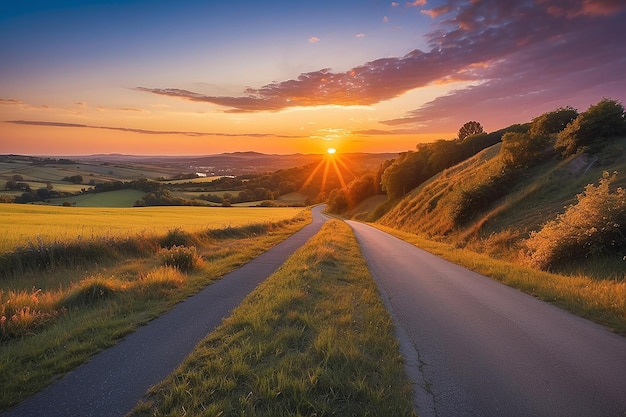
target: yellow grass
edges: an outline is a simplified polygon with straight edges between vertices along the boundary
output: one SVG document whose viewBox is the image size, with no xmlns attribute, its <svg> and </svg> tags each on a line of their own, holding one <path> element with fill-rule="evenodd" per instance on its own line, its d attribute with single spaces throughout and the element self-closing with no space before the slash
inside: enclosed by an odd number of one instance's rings
<svg viewBox="0 0 626 417">
<path fill-rule="evenodd" d="M 0 241 L 0 253 L 7 252 L 18 246 L 22 246 L 42 240 L 46 242 L 61 241 L 68 241 L 106 237 L 132 236 L 140 234 L 162 234 L 172 229 L 181 228 L 190 233 L 207 229 L 213 229 L 282 220 L 292 218 L 302 211 L 302 208 L 294 208 L 272 207 L 268 208 L 176 207 L 116 208 L 70 207 L 41 206 L 13 204 L 0 204 L 0 229 L 3 235 Z"/>
</svg>

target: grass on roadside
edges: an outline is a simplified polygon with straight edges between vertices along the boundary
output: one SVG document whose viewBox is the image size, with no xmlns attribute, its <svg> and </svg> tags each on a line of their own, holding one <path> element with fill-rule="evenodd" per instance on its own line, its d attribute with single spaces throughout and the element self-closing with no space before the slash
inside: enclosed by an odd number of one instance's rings
<svg viewBox="0 0 626 417">
<path fill-rule="evenodd" d="M 542 300 L 553 304 L 580 316 L 606 326 L 614 332 L 619 334 L 626 335 L 626 281 L 620 280 L 605 280 L 595 279 L 584 275 L 574 276 L 567 276 L 540 271 L 511 262 L 495 259 L 488 256 L 442 243 L 431 241 L 410 233 L 403 232 L 374 223 L 373 226 L 415 245 L 427 251 L 479 273 L 493 278 L 507 285 L 525 292 Z"/>
<path fill-rule="evenodd" d="M 404 373 L 402 361 L 393 333 L 392 320 L 379 298 L 376 286 L 361 255 L 354 235 L 345 223 L 333 220 L 325 225 L 320 233 L 294 254 L 279 270 L 256 289 L 217 330 L 210 334 L 172 375 L 151 390 L 147 398 L 132 412 L 131 416 L 225 415 L 268 416 L 328 416 L 332 415 L 385 416 L 414 416 L 412 405 L 412 388 Z"/>
<path fill-rule="evenodd" d="M 69 283 L 59 283 L 57 289 L 41 290 L 25 286 L 0 292 L 0 317 L 4 317 L 0 336 L 0 379 L 2 386 L 0 393 L 0 410 L 5 409 L 38 391 L 97 352 L 114 344 L 131 331 L 169 309 L 178 302 L 198 291 L 215 280 L 259 255 L 297 231 L 310 221 L 310 212 L 304 212 L 290 220 L 264 224 L 264 234 L 257 229 L 248 233 L 226 233 L 218 239 L 207 237 L 204 230 L 202 238 L 191 236 L 199 246 L 186 248 L 176 247 L 158 252 L 151 257 L 136 258 L 130 254 L 128 259 L 123 258 L 93 274 L 80 277 Z M 65 275 L 62 267 L 54 271 L 38 273 L 39 280 Z"/>
</svg>

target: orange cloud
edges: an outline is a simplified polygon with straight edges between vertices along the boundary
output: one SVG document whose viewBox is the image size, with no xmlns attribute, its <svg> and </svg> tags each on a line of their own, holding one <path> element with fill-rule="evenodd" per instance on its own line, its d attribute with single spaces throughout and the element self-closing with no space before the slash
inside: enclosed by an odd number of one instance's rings
<svg viewBox="0 0 626 417">
<path fill-rule="evenodd" d="M 622 0 L 584 0 L 580 13 L 584 15 L 595 16 L 606 16 L 614 14 L 618 12 L 626 7 L 626 3 Z"/>
<path fill-rule="evenodd" d="M 538 4 L 545 4 L 546 9 L 549 14 L 556 17 L 566 17 L 570 19 L 575 18 L 580 16 L 599 17 L 615 15 L 626 8 L 626 3 L 622 0 L 585 0 L 581 1 L 569 0 L 538 0 Z"/>
<path fill-rule="evenodd" d="M 320 41 L 321 40 L 317 37 L 315 36 L 311 36 L 313 37 L 309 38 L 308 42 L 311 43 L 316 43 Z"/>
<path fill-rule="evenodd" d="M 432 18 L 436 18 L 441 15 L 448 14 L 451 10 L 451 9 L 448 5 L 444 5 L 439 7 L 431 9 L 425 9 L 420 11 L 420 13 L 430 16 Z"/>
<path fill-rule="evenodd" d="M 420 7 L 426 5 L 426 0 L 413 0 L 415 1 L 405 3 L 410 7 Z"/>
</svg>

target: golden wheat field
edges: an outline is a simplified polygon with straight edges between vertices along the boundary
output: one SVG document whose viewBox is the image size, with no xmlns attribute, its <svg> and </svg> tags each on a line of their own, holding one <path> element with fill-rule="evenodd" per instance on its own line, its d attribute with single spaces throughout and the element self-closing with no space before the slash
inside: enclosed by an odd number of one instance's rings
<svg viewBox="0 0 626 417">
<path fill-rule="evenodd" d="M 11 204 L 0 204 L 0 228 L 2 235 L 0 242 L 0 254 L 16 247 L 38 242 L 71 241 L 104 237 L 132 236 L 142 234 L 163 234 L 172 229 L 181 228 L 188 232 L 239 226 L 255 223 L 261 223 L 291 218 L 303 210 L 302 208 L 218 207 L 157 207 L 135 208 L 90 208 L 27 205 Z"/>
</svg>

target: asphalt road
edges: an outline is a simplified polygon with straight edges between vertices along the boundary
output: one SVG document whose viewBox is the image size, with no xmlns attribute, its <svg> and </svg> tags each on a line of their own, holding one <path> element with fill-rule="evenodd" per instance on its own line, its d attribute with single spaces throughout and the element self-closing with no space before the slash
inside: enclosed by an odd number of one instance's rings
<svg viewBox="0 0 626 417">
<path fill-rule="evenodd" d="M 395 320 L 403 354 L 407 362 L 407 370 L 415 385 L 415 406 L 420 417 L 481 416 L 529 417 L 534 416 L 576 416 L 595 417 L 626 416 L 626 338 L 610 333 L 602 327 L 480 275 L 441 259 L 387 234 L 361 223 L 348 222 L 355 232 L 371 271 Z"/>
<path fill-rule="evenodd" d="M 321 213 L 323 206 L 313 208 L 313 222 L 289 238 L 242 267 L 210 285 L 201 292 L 179 304 L 172 310 L 140 328 L 113 347 L 102 352 L 41 392 L 3 414 L 4 417 L 73 417 L 109 417 L 122 416 L 131 410 L 151 386 L 159 382 L 172 372 L 203 338 L 220 324 L 225 317 L 261 282 L 281 266 L 290 255 L 318 231 L 326 219 Z"/>
</svg>

